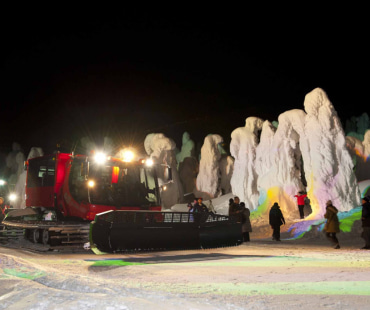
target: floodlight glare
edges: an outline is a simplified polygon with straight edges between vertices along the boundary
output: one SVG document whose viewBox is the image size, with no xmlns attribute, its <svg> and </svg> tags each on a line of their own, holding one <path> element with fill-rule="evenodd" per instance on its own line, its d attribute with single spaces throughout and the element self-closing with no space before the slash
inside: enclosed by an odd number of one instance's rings
<svg viewBox="0 0 370 310">
<path fill-rule="evenodd" d="M 105 154 L 101 152 L 97 153 L 96 153 L 94 157 L 95 162 L 99 164 L 103 164 L 107 159 L 107 158 L 106 154 Z"/>
</svg>

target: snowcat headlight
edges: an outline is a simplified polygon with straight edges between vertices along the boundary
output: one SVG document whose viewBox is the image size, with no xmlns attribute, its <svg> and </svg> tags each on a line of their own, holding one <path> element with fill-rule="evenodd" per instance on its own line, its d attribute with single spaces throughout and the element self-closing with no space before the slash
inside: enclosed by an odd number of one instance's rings
<svg viewBox="0 0 370 310">
<path fill-rule="evenodd" d="M 9 196 L 9 200 L 12 202 L 16 200 L 17 199 L 17 195 L 15 193 L 11 193 Z"/>
<path fill-rule="evenodd" d="M 154 162 L 153 160 L 149 158 L 150 159 L 148 159 L 145 161 L 145 165 L 149 167 L 153 166 Z"/>
<path fill-rule="evenodd" d="M 122 155 L 122 160 L 126 162 L 130 162 L 134 159 L 135 155 L 133 151 L 129 150 L 125 150 Z"/>
<path fill-rule="evenodd" d="M 97 153 L 96 153 L 94 157 L 95 162 L 99 164 L 101 164 L 106 163 L 104 162 L 108 159 L 107 158 L 106 154 L 105 154 L 101 152 Z"/>
<path fill-rule="evenodd" d="M 89 180 L 88 183 L 87 182 L 89 188 L 93 188 L 95 186 L 95 182 L 93 180 Z"/>
</svg>

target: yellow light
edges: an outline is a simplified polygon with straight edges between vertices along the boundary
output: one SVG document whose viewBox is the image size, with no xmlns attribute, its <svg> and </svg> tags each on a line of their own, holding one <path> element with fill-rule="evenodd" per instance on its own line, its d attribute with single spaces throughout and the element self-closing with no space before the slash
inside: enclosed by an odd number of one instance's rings
<svg viewBox="0 0 370 310">
<path fill-rule="evenodd" d="M 150 167 L 153 166 L 154 163 L 152 159 L 148 158 L 150 159 L 147 159 L 145 162 L 146 166 Z"/>
<path fill-rule="evenodd" d="M 93 180 L 89 180 L 88 183 L 88 187 L 92 188 L 93 187 L 95 186 L 95 182 Z"/>
<path fill-rule="evenodd" d="M 127 162 L 131 162 L 134 159 L 135 155 L 133 151 L 129 150 L 125 150 L 122 155 L 122 157 L 123 161 Z"/>
</svg>

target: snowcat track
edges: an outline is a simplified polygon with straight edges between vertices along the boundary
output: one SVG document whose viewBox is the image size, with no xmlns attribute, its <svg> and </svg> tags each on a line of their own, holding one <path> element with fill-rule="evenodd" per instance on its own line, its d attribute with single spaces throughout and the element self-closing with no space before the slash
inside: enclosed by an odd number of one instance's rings
<svg viewBox="0 0 370 310">
<path fill-rule="evenodd" d="M 95 219 L 90 225 L 90 239 L 91 249 L 97 254 L 104 253 L 149 251 L 202 249 L 235 246 L 242 244 L 241 223 L 235 222 L 231 217 L 208 213 L 200 214 L 190 214 L 186 212 L 131 211 L 119 211 L 109 211 L 96 215 Z"/>
<path fill-rule="evenodd" d="M 38 251 L 55 250 L 78 248 L 82 249 L 83 245 L 88 242 L 89 236 L 89 224 L 75 223 L 69 223 L 54 221 L 49 222 L 41 221 L 30 221 L 26 222 L 22 221 L 10 221 L 4 220 L 1 224 L 3 228 L 0 233 L 0 240 L 3 245 L 7 246 L 24 248 Z"/>
</svg>

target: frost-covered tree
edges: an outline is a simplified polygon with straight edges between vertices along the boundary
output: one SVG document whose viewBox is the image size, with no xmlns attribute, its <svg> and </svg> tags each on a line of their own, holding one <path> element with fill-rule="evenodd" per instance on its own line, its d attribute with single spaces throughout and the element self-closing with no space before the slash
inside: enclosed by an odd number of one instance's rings
<svg viewBox="0 0 370 310">
<path fill-rule="evenodd" d="M 197 191 L 202 192 L 210 197 L 202 197 L 205 198 L 212 198 L 217 197 L 221 194 L 220 179 L 220 171 L 219 162 L 221 158 L 221 154 L 218 145 L 223 143 L 223 139 L 220 135 L 212 134 L 205 137 L 203 145 L 201 149 L 201 157 L 199 165 L 199 173 L 197 177 L 196 183 L 196 187 Z"/>
<path fill-rule="evenodd" d="M 176 168 L 177 166 L 176 158 L 175 153 L 175 149 L 176 145 L 174 141 L 161 133 L 153 133 L 148 135 L 147 135 L 144 141 L 144 147 L 147 153 L 156 163 L 168 165 L 172 168 L 172 173 L 173 183 L 168 184 L 166 191 L 162 191 L 161 194 L 163 208 L 167 209 L 176 204 L 182 202 L 183 198 L 183 191 L 181 182 Z M 159 168 L 158 170 L 158 174 L 161 183 L 165 182 L 166 178 L 164 174 L 164 170 Z"/>
<path fill-rule="evenodd" d="M 306 95 L 304 103 L 305 110 L 307 114 L 305 118 L 305 130 L 307 142 L 307 150 L 303 151 L 304 157 L 304 168 L 313 211 L 313 215 L 322 216 L 325 212 L 325 204 L 327 200 L 332 200 L 334 205 L 341 211 L 347 211 L 359 205 L 360 205 L 360 194 L 356 178 L 353 171 L 353 162 L 347 149 L 345 135 L 335 109 L 324 91 L 319 88 L 317 88 Z"/>
<path fill-rule="evenodd" d="M 181 150 L 180 152 L 176 154 L 176 159 L 179 166 L 183 160 L 188 157 L 195 157 L 195 145 L 194 141 L 190 138 L 190 134 L 188 132 L 184 132 L 182 138 L 182 143 Z"/>
<path fill-rule="evenodd" d="M 358 181 L 362 181 L 370 179 L 370 130 L 367 130 L 364 136 L 364 140 L 362 141 L 355 137 L 351 136 L 346 136 L 346 144 L 349 151 L 352 157 L 355 167 L 355 174 Z"/>
<path fill-rule="evenodd" d="M 226 194 L 232 192 L 231 183 L 231 178 L 233 174 L 234 164 L 234 160 L 231 156 L 227 155 L 223 154 L 225 155 L 222 155 L 220 161 L 219 160 L 220 176 L 220 185 L 222 193 L 222 194 Z"/>
<path fill-rule="evenodd" d="M 302 156 L 301 147 L 306 148 L 306 144 L 304 130 L 304 120 L 306 113 L 301 110 L 291 110 L 280 115 L 278 119 L 279 125 L 275 133 L 274 128 L 271 123 L 265 122 L 262 129 L 260 144 L 258 145 L 256 153 L 256 170 L 258 174 L 258 188 L 262 196 L 266 197 L 267 191 L 274 188 L 274 195 L 266 198 L 277 200 L 281 207 L 286 217 L 296 218 L 296 203 L 294 197 L 298 190 L 305 189 L 301 181 Z M 268 201 L 268 204 L 272 204 L 276 201 Z"/>
<path fill-rule="evenodd" d="M 239 196 L 240 200 L 245 203 L 246 207 L 252 210 L 258 207 L 259 193 L 257 189 L 257 175 L 255 163 L 256 155 L 256 150 L 258 143 L 258 132 L 262 129 L 263 120 L 256 117 L 248 117 L 245 123 L 245 127 L 240 127 L 234 130 L 231 134 L 230 152 L 234 159 L 234 167 L 233 174 L 231 178 L 231 185 L 233 194 Z"/>
</svg>

